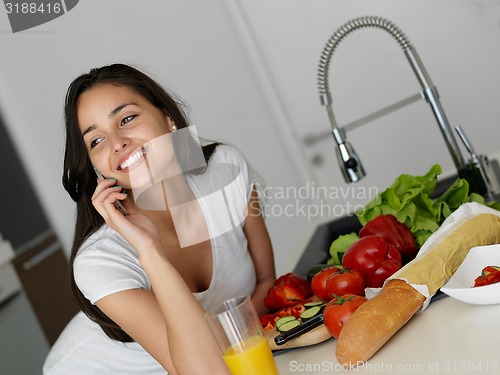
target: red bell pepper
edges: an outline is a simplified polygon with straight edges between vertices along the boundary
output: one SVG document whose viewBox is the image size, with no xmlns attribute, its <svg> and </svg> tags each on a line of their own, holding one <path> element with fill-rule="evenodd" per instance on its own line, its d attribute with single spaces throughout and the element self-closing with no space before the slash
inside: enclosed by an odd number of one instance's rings
<svg viewBox="0 0 500 375">
<path fill-rule="evenodd" d="M 312 294 L 311 286 L 307 280 L 294 273 L 290 272 L 278 278 L 272 287 L 268 291 L 267 295 L 264 299 L 264 303 L 267 308 L 271 310 L 278 310 L 287 307 L 292 306 L 305 299 Z"/>
<path fill-rule="evenodd" d="M 404 264 L 414 259 L 418 251 L 418 247 L 414 238 L 410 230 L 403 223 L 399 222 L 395 216 L 388 214 L 384 215 L 379 215 L 370 221 L 360 230 L 359 235 L 360 238 L 367 236 L 376 235 L 384 237 L 388 242 L 392 243 L 401 254 Z"/>
<path fill-rule="evenodd" d="M 494 266 L 488 266 L 482 269 L 481 275 L 476 278 L 475 281 L 474 287 L 485 286 L 483 285 L 488 285 L 500 282 L 500 267 Z"/>
<path fill-rule="evenodd" d="M 357 270 L 364 276 L 367 287 L 381 287 L 386 279 L 402 267 L 402 260 L 401 255 L 396 249 L 393 244 L 389 242 L 384 237 L 372 235 L 361 238 L 347 249 L 342 259 L 343 268 Z"/>
<path fill-rule="evenodd" d="M 274 328 L 276 324 L 276 321 L 285 316 L 293 316 L 299 320 L 300 315 L 305 311 L 304 303 L 310 302 L 313 300 L 305 300 L 297 304 L 284 308 L 276 312 L 264 314 L 260 316 L 260 322 L 264 330 L 269 330 Z"/>
<path fill-rule="evenodd" d="M 260 319 L 260 323 L 263 329 L 265 330 L 269 330 L 274 328 L 275 324 L 275 315 L 273 314 L 268 313 L 268 314 L 261 315 L 259 318 Z"/>
</svg>

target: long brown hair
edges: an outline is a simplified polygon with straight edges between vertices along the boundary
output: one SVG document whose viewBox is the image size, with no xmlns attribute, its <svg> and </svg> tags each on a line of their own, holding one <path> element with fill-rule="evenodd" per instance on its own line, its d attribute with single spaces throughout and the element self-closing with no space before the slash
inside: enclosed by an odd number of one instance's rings
<svg viewBox="0 0 500 375">
<path fill-rule="evenodd" d="M 76 203 L 76 219 L 74 237 L 69 264 L 69 286 L 72 297 L 81 310 L 91 319 L 100 325 L 104 332 L 112 339 L 124 342 L 130 342 L 134 340 L 113 321 L 85 297 L 76 284 L 74 276 L 73 266 L 76 254 L 84 241 L 104 224 L 104 220 L 95 209 L 91 203 L 91 198 L 97 185 L 96 177 L 78 126 L 77 115 L 77 102 L 81 94 L 99 84 L 107 83 L 119 86 L 125 86 L 134 90 L 156 107 L 167 113 L 176 125 L 178 129 L 188 127 L 188 122 L 184 104 L 181 100 L 170 95 L 157 83 L 152 78 L 133 67 L 122 64 L 115 64 L 99 68 L 95 68 L 75 79 L 69 86 L 65 100 L 65 115 L 66 137 L 62 183 L 65 189 Z M 218 143 L 211 143 L 202 147 L 204 156 L 207 163 Z"/>
</svg>

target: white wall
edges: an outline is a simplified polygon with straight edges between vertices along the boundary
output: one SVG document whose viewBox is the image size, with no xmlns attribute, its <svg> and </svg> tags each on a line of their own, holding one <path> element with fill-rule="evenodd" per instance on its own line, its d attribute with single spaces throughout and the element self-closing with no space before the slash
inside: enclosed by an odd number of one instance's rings
<svg viewBox="0 0 500 375">
<path fill-rule="evenodd" d="M 74 206 L 61 187 L 63 148 L 62 106 L 66 87 L 73 78 L 92 67 L 118 61 L 134 64 L 147 70 L 186 100 L 192 107 L 192 119 L 203 136 L 232 143 L 241 149 L 271 188 L 302 187 L 313 182 L 321 186 L 348 188 L 343 182 L 334 157 L 333 141 L 325 141 L 311 148 L 303 148 L 301 138 L 308 133 L 329 129 L 326 113 L 320 106 L 316 86 L 316 70 L 320 53 L 329 36 L 343 23 L 355 17 L 374 14 L 388 18 L 397 24 L 412 41 L 439 91 L 450 122 L 463 125 L 479 152 L 491 154 L 499 151 L 500 121 L 500 0 L 312 0 L 150 0 L 146 2 L 131 0 L 84 0 L 64 16 L 29 31 L 11 34 L 6 13 L 0 11 L 0 109 L 48 216 L 67 249 L 71 242 Z M 402 53 L 389 35 L 377 30 L 356 32 L 344 40 L 333 58 L 330 76 L 335 112 L 340 123 L 348 122 L 420 90 Z M 399 172 L 420 173 L 437 161 L 448 171 L 453 167 L 431 113 L 423 101 L 347 135 L 362 157 L 369 176 L 359 186 L 384 188 Z M 278 274 L 290 270 L 294 265 L 315 221 L 323 221 L 331 218 L 316 217 L 309 220 L 301 214 L 285 215 L 278 209 L 295 200 L 276 197 L 269 202 L 277 210 L 267 219 L 275 248 Z M 308 160 L 317 153 L 323 155 L 325 162 L 322 167 L 313 167 Z M 349 198 L 331 200 L 334 205 L 345 208 Z M 313 199 L 299 199 L 300 204 L 315 203 Z"/>
<path fill-rule="evenodd" d="M 500 151 L 500 87 L 500 1 L 442 0 L 362 0 L 340 1 L 262 0 L 246 1 L 238 1 L 248 14 L 249 23 L 259 42 L 282 101 L 286 103 L 290 127 L 296 132 L 299 141 L 308 134 L 317 134 L 330 128 L 326 112 L 320 104 L 316 81 L 316 75 L 320 54 L 331 35 L 343 24 L 357 17 L 374 15 L 389 19 L 403 31 L 415 47 L 439 93 L 446 114 L 452 126 L 461 125 L 480 153 L 492 154 Z M 340 42 L 331 59 L 329 81 L 333 99 L 333 109 L 340 126 L 420 91 L 420 87 L 401 48 L 390 34 L 374 27 L 355 31 Z M 445 171 L 453 171 L 454 167 L 429 105 L 423 100 L 347 134 L 348 138 L 357 150 L 368 174 L 355 188 L 377 186 L 383 189 L 400 173 L 422 174 L 434 163 L 440 163 Z M 333 141 L 329 138 L 305 150 L 308 162 L 316 155 L 322 155 L 325 164 L 319 167 L 311 166 L 321 185 L 349 188 L 342 179 L 334 153 Z M 470 157 L 462 146 L 464 157 Z"/>
<path fill-rule="evenodd" d="M 81 1 L 70 13 L 32 30 L 16 34 L 10 33 L 6 14 L 0 14 L 0 44 L 2 48 L 0 59 L 0 106 L 6 122 L 50 220 L 65 245 L 69 250 L 73 229 L 74 206 L 60 184 L 63 155 L 63 117 L 62 108 L 65 91 L 70 81 L 78 75 L 92 67 L 118 61 L 134 64 L 148 71 L 186 100 L 192 108 L 192 118 L 202 136 L 235 144 L 246 154 L 251 163 L 269 184 L 290 186 L 299 183 L 302 179 L 294 163 L 288 163 L 293 157 L 274 129 L 268 106 L 262 97 L 228 14 L 223 1 L 202 2 L 196 1 L 148 1 L 147 8 L 136 1 L 104 1 Z M 287 222 L 270 219 L 269 224 L 277 252 L 290 249 L 296 242 L 293 236 L 279 234 L 291 230 L 300 234 L 299 224 L 291 218 Z M 291 267 L 295 262 L 291 258 L 290 263 L 280 262 L 281 270 Z M 270 158 L 277 168 L 271 168 Z"/>
</svg>

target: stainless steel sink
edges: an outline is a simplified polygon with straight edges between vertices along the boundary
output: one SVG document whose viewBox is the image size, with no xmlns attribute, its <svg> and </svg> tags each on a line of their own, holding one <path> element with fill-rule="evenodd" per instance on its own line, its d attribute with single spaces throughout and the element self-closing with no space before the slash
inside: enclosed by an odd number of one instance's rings
<svg viewBox="0 0 500 375">
<path fill-rule="evenodd" d="M 339 218 L 318 226 L 306 247 L 294 270 L 295 273 L 305 276 L 311 267 L 320 264 L 325 263 L 330 258 L 329 249 L 332 242 L 341 235 L 359 231 L 362 227 L 356 216 L 347 216 Z M 443 194 L 453 183 L 458 176 L 451 176 L 440 180 L 439 179 L 432 197 L 437 197 Z"/>
</svg>

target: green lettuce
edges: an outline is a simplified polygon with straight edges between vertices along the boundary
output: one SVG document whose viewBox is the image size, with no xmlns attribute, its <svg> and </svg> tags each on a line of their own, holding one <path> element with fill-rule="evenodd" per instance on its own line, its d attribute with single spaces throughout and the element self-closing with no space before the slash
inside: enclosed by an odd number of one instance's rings
<svg viewBox="0 0 500 375">
<path fill-rule="evenodd" d="M 341 235 L 335 240 L 332 243 L 329 250 L 331 258 L 328 260 L 327 264 L 342 265 L 342 258 L 347 249 L 354 243 L 359 240 L 359 236 L 355 232 L 345 235 Z"/>
<path fill-rule="evenodd" d="M 437 184 L 437 176 L 443 172 L 439 164 L 434 164 L 424 176 L 412 176 L 404 173 L 398 177 L 389 188 L 379 194 L 361 210 L 357 212 L 358 219 L 363 226 L 369 221 L 382 214 L 391 214 L 408 227 L 415 237 L 418 246 L 422 245 L 432 233 L 436 231 L 447 217 L 461 205 L 468 202 L 476 202 L 500 210 L 500 202 L 492 202 L 486 203 L 481 195 L 469 192 L 469 184 L 465 179 L 457 178 L 449 189 L 438 198 L 432 199 L 431 196 Z"/>
</svg>

